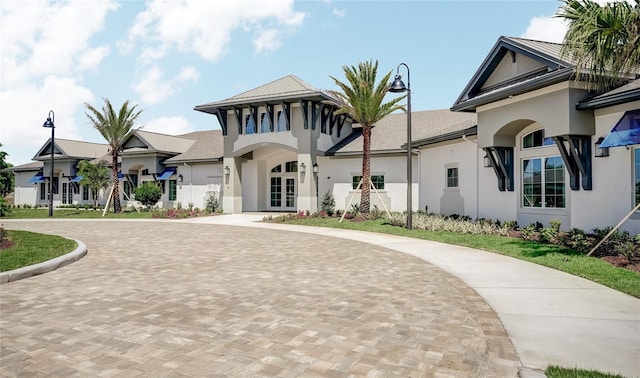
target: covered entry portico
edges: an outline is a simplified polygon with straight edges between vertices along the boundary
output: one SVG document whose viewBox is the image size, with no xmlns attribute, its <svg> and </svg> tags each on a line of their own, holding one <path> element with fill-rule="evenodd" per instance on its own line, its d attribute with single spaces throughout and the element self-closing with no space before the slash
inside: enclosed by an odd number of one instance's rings
<svg viewBox="0 0 640 378">
<path fill-rule="evenodd" d="M 195 110 L 215 115 L 222 130 L 224 141 L 223 169 L 224 173 L 224 195 L 222 201 L 224 213 L 239 213 L 247 211 L 305 211 L 316 212 L 318 208 L 318 178 L 314 168 L 318 163 L 318 157 L 323 155 L 330 148 L 351 134 L 351 120 L 345 115 L 336 115 L 337 106 L 333 105 L 334 99 L 325 92 L 313 87 L 291 75 L 222 101 L 196 106 Z"/>
</svg>

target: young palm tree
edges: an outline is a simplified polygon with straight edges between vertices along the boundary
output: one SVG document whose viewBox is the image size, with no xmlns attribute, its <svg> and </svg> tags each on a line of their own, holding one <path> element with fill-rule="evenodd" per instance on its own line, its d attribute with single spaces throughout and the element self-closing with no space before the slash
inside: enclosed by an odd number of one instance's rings
<svg viewBox="0 0 640 378">
<path fill-rule="evenodd" d="M 97 129 L 110 146 L 110 152 L 112 160 L 112 176 L 114 213 L 121 213 L 121 207 L 119 193 L 118 164 L 118 158 L 122 150 L 124 142 L 134 130 L 133 126 L 143 110 L 136 111 L 137 105 L 130 107 L 128 99 L 124 103 L 117 114 L 108 99 L 104 98 L 105 104 L 100 111 L 89 104 L 85 102 L 85 106 L 91 113 L 85 113 L 95 129 Z"/>
<path fill-rule="evenodd" d="M 78 175 L 82 177 L 80 184 L 89 188 L 92 194 L 94 206 L 96 208 L 98 204 L 98 199 L 99 191 L 108 187 L 110 180 L 108 167 L 106 165 L 105 161 L 101 160 L 96 164 L 93 164 L 86 160 L 81 160 L 78 165 Z"/>
<path fill-rule="evenodd" d="M 343 82 L 331 76 L 340 91 L 332 90 L 328 92 L 337 100 L 333 103 L 339 106 L 338 114 L 346 114 L 362 127 L 363 141 L 362 172 L 362 178 L 360 211 L 365 214 L 370 213 L 370 158 L 371 130 L 378 121 L 397 110 L 405 110 L 404 106 L 398 104 L 405 96 L 399 97 L 383 104 L 383 100 L 389 89 L 392 70 L 388 72 L 377 84 L 376 81 L 378 61 L 359 62 L 357 66 L 342 66 L 347 82 Z"/>
<path fill-rule="evenodd" d="M 625 1 L 612 2 L 601 5 L 592 0 L 563 0 L 563 4 L 559 9 L 556 16 L 569 22 L 569 26 L 563 42 L 563 54 L 573 60 L 576 66 L 577 78 L 586 80 L 592 89 L 602 93 L 619 85 L 626 78 L 631 78 L 640 71 L 640 0 L 635 0 L 635 6 Z"/>
</svg>

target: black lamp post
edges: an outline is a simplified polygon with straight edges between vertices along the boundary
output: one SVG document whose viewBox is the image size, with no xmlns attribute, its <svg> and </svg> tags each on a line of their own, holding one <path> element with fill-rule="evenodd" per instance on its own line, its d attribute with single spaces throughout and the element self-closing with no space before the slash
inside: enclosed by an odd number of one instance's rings
<svg viewBox="0 0 640 378">
<path fill-rule="evenodd" d="M 407 92 L 407 229 L 412 230 L 412 151 L 411 128 L 411 100 L 410 77 L 410 71 L 408 65 L 404 63 L 398 64 L 396 76 L 389 89 L 390 92 L 395 93 Z M 404 66 L 407 70 L 407 85 L 403 84 L 399 70 L 400 66 Z"/>
<path fill-rule="evenodd" d="M 48 216 L 51 217 L 53 216 L 53 186 L 54 164 L 54 129 L 55 131 L 54 118 L 55 118 L 53 110 L 50 110 L 47 119 L 43 125 L 43 127 L 47 128 L 51 128 L 51 142 L 50 146 L 51 150 L 50 176 L 49 183 L 49 212 Z"/>
</svg>

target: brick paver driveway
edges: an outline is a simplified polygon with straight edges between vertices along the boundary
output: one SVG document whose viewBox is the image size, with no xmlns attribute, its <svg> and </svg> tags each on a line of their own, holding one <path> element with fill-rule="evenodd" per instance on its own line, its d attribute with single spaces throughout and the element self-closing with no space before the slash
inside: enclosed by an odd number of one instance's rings
<svg viewBox="0 0 640 378">
<path fill-rule="evenodd" d="M 476 293 L 454 277 L 415 257 L 358 242 L 299 233 L 229 226 L 167 222 L 78 221 L 5 221 L 6 228 L 31 230 L 76 238 L 86 243 L 90 254 L 77 262 L 53 272 L 0 286 L 0 376 L 234 376 L 303 376 L 504 377 L 517 375 L 518 358 L 497 316 Z"/>
</svg>

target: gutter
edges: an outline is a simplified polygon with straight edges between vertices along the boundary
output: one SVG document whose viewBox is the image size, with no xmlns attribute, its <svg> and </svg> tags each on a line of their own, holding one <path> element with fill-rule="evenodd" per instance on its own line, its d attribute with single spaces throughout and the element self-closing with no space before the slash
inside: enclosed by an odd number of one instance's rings
<svg viewBox="0 0 640 378">
<path fill-rule="evenodd" d="M 616 105 L 626 103 L 637 100 L 640 100 L 640 90 L 636 89 L 631 91 L 619 93 L 589 100 L 580 102 L 576 105 L 576 109 L 580 110 L 593 109 L 598 109 L 602 108 Z"/>
</svg>

